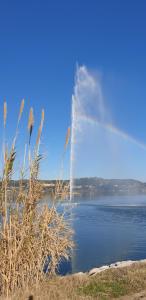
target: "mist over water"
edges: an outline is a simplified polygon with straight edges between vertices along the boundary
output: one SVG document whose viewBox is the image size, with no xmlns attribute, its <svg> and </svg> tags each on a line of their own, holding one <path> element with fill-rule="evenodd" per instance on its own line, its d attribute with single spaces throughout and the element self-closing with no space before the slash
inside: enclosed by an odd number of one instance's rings
<svg viewBox="0 0 146 300">
<path fill-rule="evenodd" d="M 94 177 L 94 176 L 106 178 L 128 178 L 139 179 L 145 182 L 146 178 L 145 174 L 146 166 L 146 144 L 138 140 L 115 126 L 111 121 L 111 117 L 107 111 L 104 101 L 101 82 L 99 77 L 94 75 L 84 66 L 79 66 L 76 71 L 74 90 L 72 97 L 72 114 L 71 147 L 70 168 L 71 198 L 72 198 L 74 182 L 74 178 L 83 177 Z"/>
</svg>

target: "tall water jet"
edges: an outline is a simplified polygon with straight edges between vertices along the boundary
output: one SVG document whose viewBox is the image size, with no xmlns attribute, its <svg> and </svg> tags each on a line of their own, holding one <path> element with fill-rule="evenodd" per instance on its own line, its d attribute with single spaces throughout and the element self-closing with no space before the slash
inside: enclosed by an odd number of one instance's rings
<svg viewBox="0 0 146 300">
<path fill-rule="evenodd" d="M 84 121 L 89 119 L 96 120 L 103 123 L 105 119 L 105 111 L 103 102 L 103 98 L 100 84 L 99 80 L 90 73 L 85 66 L 77 67 L 75 79 L 74 91 L 72 97 L 72 118 L 71 123 L 72 121 L 71 130 L 71 144 L 70 167 L 70 200 L 72 200 L 74 194 L 73 190 L 74 184 L 74 180 L 77 175 L 75 171 L 76 160 L 76 156 L 77 152 L 76 149 L 80 142 L 81 136 L 83 131 Z"/>
</svg>

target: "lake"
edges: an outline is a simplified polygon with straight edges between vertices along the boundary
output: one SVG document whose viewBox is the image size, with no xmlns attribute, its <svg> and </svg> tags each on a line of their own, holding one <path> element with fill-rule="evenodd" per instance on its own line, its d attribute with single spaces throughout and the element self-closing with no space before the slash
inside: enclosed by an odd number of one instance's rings
<svg viewBox="0 0 146 300">
<path fill-rule="evenodd" d="M 75 232 L 74 238 L 76 245 L 72 254 L 72 258 L 70 262 L 61 264 L 59 270 L 60 274 L 73 273 L 81 271 L 85 272 L 94 267 L 97 267 L 102 265 L 124 260 L 137 260 L 146 258 L 146 196 L 113 196 L 111 197 L 102 197 L 92 200 L 79 199 L 72 202 L 71 207 L 66 203 L 62 203 L 59 208 L 59 210 L 66 209 L 71 219 L 71 224 Z"/>
</svg>

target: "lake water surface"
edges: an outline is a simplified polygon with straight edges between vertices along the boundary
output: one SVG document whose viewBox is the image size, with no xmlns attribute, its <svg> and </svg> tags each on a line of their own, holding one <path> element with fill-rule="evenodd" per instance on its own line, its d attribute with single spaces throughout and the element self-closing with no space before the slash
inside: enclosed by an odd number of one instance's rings
<svg viewBox="0 0 146 300">
<path fill-rule="evenodd" d="M 69 209 L 71 219 L 71 223 L 75 232 L 74 238 L 76 245 L 72 254 L 72 258 L 70 262 L 66 264 L 62 264 L 60 267 L 60 272 L 64 274 L 70 272 L 74 273 L 81 271 L 86 271 L 92 268 L 118 261 L 127 260 L 129 259 L 134 260 L 142 259 L 146 258 L 146 196 L 116 196 L 114 197 L 103 197 L 92 200 L 83 199 L 75 200 L 72 204 L 72 208 Z M 61 206 L 63 208 L 68 205 L 63 203 Z"/>
</svg>

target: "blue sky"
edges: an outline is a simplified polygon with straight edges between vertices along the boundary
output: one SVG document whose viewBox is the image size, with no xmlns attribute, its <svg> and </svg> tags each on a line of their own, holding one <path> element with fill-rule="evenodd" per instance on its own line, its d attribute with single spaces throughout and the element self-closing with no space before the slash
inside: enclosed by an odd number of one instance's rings
<svg viewBox="0 0 146 300">
<path fill-rule="evenodd" d="M 70 125 L 71 97 L 73 90 L 76 63 L 84 64 L 94 72 L 100 73 L 105 101 L 108 108 L 117 127 L 143 142 L 146 142 L 146 1 L 127 0 L 101 0 L 47 1 L 43 0 L 9 1 L 5 0 L 0 2 L 0 99 L 1 103 L 0 112 L 2 117 L 2 107 L 4 96 L 8 101 L 8 120 L 7 135 L 11 136 L 14 132 L 16 116 L 20 101 L 24 97 L 26 102 L 25 111 L 26 115 L 30 106 L 34 107 L 36 123 L 36 128 L 39 121 L 41 107 L 45 108 L 45 124 L 42 141 L 42 151 L 48 156 L 42 167 L 41 178 L 52 178 L 57 176 L 67 127 Z M 28 124 L 24 115 L 18 146 L 21 158 L 23 151 L 22 141 L 27 138 L 24 128 Z M 146 175 L 141 175 L 139 170 L 138 176 L 146 180 Z M 66 175 L 68 167 L 68 152 L 66 164 Z M 137 162 L 142 159 L 137 154 Z M 97 176 L 101 176 L 97 169 Z"/>
</svg>

